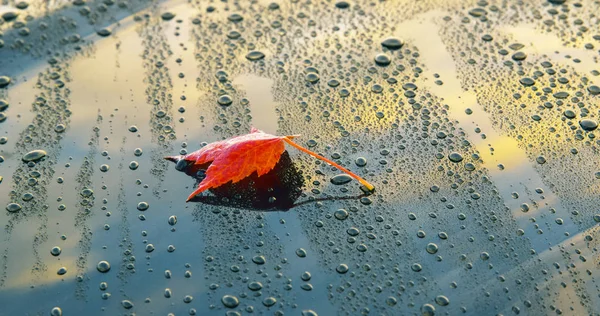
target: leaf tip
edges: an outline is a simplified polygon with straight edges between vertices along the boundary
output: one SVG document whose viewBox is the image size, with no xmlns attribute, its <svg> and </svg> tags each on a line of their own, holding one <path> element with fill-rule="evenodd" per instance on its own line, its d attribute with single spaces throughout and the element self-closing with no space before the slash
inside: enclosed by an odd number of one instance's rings
<svg viewBox="0 0 600 316">
<path fill-rule="evenodd" d="M 181 158 L 181 156 L 167 156 L 163 158 L 166 160 L 171 161 L 177 163 Z"/>
</svg>

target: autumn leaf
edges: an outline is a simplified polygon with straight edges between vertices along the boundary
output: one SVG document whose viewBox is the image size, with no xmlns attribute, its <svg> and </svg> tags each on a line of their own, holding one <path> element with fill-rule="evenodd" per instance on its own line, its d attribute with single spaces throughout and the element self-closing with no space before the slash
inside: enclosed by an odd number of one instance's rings
<svg viewBox="0 0 600 316">
<path fill-rule="evenodd" d="M 253 127 L 250 133 L 210 144 L 194 152 L 184 156 L 170 156 L 164 158 L 173 161 L 184 160 L 194 166 L 198 167 L 210 164 L 206 172 L 206 176 L 200 183 L 198 187 L 187 199 L 188 201 L 205 190 L 218 187 L 229 182 L 236 183 L 256 172 L 259 177 L 267 173 L 275 167 L 285 149 L 286 143 L 314 157 L 324 161 L 336 167 L 356 179 L 370 191 L 375 190 L 372 185 L 355 174 L 334 162 L 311 151 L 293 142 L 292 139 L 298 136 L 276 136 L 265 133 Z"/>
</svg>

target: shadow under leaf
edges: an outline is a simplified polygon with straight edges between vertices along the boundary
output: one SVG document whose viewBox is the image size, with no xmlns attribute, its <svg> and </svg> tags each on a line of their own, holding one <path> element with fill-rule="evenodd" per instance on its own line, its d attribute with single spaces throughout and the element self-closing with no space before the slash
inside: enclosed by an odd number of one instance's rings
<svg viewBox="0 0 600 316">
<path fill-rule="evenodd" d="M 236 183 L 229 183 L 207 190 L 211 193 L 204 193 L 196 196 L 189 202 L 197 202 L 210 205 L 262 211 L 286 211 L 294 207 L 320 201 L 358 199 L 367 195 L 321 198 L 317 199 L 311 199 L 296 203 L 297 199 L 302 195 L 302 188 L 305 182 L 302 171 L 298 169 L 291 159 L 287 151 L 284 151 L 275 167 L 266 174 L 259 177 L 256 172 L 244 179 Z M 210 165 L 210 163 L 202 165 L 186 165 L 184 160 L 169 159 L 177 164 L 176 169 L 185 173 L 196 180 L 196 186 L 204 179 L 206 170 Z"/>
</svg>

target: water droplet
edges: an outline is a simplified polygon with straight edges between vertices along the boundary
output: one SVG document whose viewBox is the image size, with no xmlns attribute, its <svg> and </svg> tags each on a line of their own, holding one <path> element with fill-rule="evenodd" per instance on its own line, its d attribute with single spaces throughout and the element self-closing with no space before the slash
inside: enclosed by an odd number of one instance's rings
<svg viewBox="0 0 600 316">
<path fill-rule="evenodd" d="M 583 121 L 582 119 L 579 123 L 582 129 L 586 131 L 593 131 L 597 129 L 598 127 L 598 123 L 594 120 L 588 119 L 584 119 Z"/>
<path fill-rule="evenodd" d="M 4 111 L 9 107 L 9 103 L 6 100 L 0 99 L 0 111 Z"/>
<path fill-rule="evenodd" d="M 239 301 L 237 297 L 230 295 L 224 295 L 221 300 L 221 301 L 225 307 L 230 308 L 234 308 L 238 306 L 239 305 Z"/>
<path fill-rule="evenodd" d="M 348 216 L 349 215 L 347 211 L 344 209 L 339 209 L 334 213 L 334 217 L 339 220 L 345 220 Z"/>
<path fill-rule="evenodd" d="M 266 263 L 266 259 L 265 257 L 261 255 L 257 255 L 252 258 L 252 260 L 255 264 L 262 265 Z"/>
<path fill-rule="evenodd" d="M 330 182 L 335 185 L 342 185 L 348 183 L 352 181 L 352 177 L 346 174 L 340 174 L 335 176 L 330 179 Z"/>
<path fill-rule="evenodd" d="M 421 306 L 421 315 L 424 316 L 434 316 L 435 314 L 435 308 L 433 305 L 429 304 L 425 304 Z"/>
<path fill-rule="evenodd" d="M 259 51 L 250 51 L 246 56 L 247 59 L 251 61 L 257 61 L 263 59 L 265 56 L 265 54 Z"/>
<path fill-rule="evenodd" d="M 229 95 L 221 95 L 217 100 L 218 104 L 222 106 L 228 106 L 232 104 L 233 100 Z"/>
<path fill-rule="evenodd" d="M 546 162 L 546 158 L 543 156 L 539 156 L 536 158 L 536 162 L 539 164 L 545 164 Z"/>
<path fill-rule="evenodd" d="M 344 1 L 340 1 L 336 3 L 335 6 L 340 9 L 346 9 L 350 7 L 350 4 L 348 2 Z"/>
<path fill-rule="evenodd" d="M 102 273 L 105 273 L 109 271 L 111 267 L 109 262 L 105 261 L 100 261 L 97 265 L 97 270 Z"/>
<path fill-rule="evenodd" d="M 140 164 L 136 161 L 131 161 L 129 164 L 129 168 L 132 170 L 134 170 L 138 169 L 139 165 Z"/>
<path fill-rule="evenodd" d="M 252 290 L 253 291 L 259 291 L 263 287 L 262 283 L 256 281 L 248 283 L 248 289 Z"/>
<path fill-rule="evenodd" d="M 462 161 L 463 159 L 462 155 L 456 152 L 452 152 L 448 157 L 450 161 L 457 163 Z"/>
<path fill-rule="evenodd" d="M 129 309 L 133 308 L 134 304 L 131 301 L 127 300 L 123 300 L 122 299 L 121 304 L 125 309 Z"/>
<path fill-rule="evenodd" d="M 535 82 L 533 79 L 526 77 L 522 78 L 518 81 L 524 86 L 528 86 L 526 87 L 532 86 L 536 83 Z"/>
<path fill-rule="evenodd" d="M 143 201 L 138 203 L 137 208 L 138 210 L 143 211 L 147 210 L 149 208 L 149 204 L 147 202 L 143 202 Z"/>
<path fill-rule="evenodd" d="M 429 243 L 426 247 L 426 251 L 431 254 L 433 254 L 437 253 L 438 249 L 438 246 L 434 243 Z"/>
<path fill-rule="evenodd" d="M 306 250 L 302 248 L 298 248 L 295 253 L 298 257 L 303 258 L 307 256 L 307 254 Z"/>
<path fill-rule="evenodd" d="M 104 29 L 101 29 L 96 32 L 98 36 L 105 37 L 109 36 L 113 33 L 112 32 L 111 30 L 107 28 L 102 28 Z"/>
<path fill-rule="evenodd" d="M 20 211 L 22 208 L 20 204 L 16 203 L 10 203 L 6 206 L 6 210 L 12 213 Z"/>
<path fill-rule="evenodd" d="M 60 316 L 64 315 L 62 313 L 62 309 L 59 307 L 55 307 L 50 311 L 50 315 L 53 316 Z"/>
<path fill-rule="evenodd" d="M 45 157 L 48 154 L 43 150 L 34 150 L 29 152 L 22 157 L 23 162 L 37 161 Z"/>
<path fill-rule="evenodd" d="M 7 86 L 11 83 L 11 79 L 9 77 L 5 76 L 0 76 L 0 88 L 3 88 Z"/>
<path fill-rule="evenodd" d="M 341 274 L 344 274 L 348 272 L 349 268 L 346 264 L 341 264 L 336 267 L 336 271 Z"/>
<path fill-rule="evenodd" d="M 166 12 L 162 14 L 161 17 L 163 20 L 168 21 L 174 18 L 175 16 L 175 14 L 170 12 Z"/>
<path fill-rule="evenodd" d="M 381 44 L 384 47 L 391 50 L 397 50 L 403 47 L 404 43 L 403 41 L 397 38 L 391 37 L 389 37 L 382 41 Z"/>
<path fill-rule="evenodd" d="M 266 297 L 262 302 L 264 306 L 269 307 L 270 307 L 276 304 L 277 300 L 273 297 Z"/>
<path fill-rule="evenodd" d="M 442 306 L 446 306 L 449 305 L 450 301 L 449 300 L 446 296 L 442 295 L 438 295 L 435 299 L 435 301 L 438 305 Z"/>
<path fill-rule="evenodd" d="M 388 56 L 390 55 L 384 54 L 383 53 L 381 54 L 376 55 L 374 59 L 376 64 L 380 66 L 386 66 L 390 64 L 391 62 L 391 58 Z"/>
</svg>

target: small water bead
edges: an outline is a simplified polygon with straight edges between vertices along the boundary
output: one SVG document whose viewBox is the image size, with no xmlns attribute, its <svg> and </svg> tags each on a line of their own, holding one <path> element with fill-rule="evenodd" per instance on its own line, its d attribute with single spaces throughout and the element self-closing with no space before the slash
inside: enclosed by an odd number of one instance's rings
<svg viewBox="0 0 600 316">
<path fill-rule="evenodd" d="M 58 275 L 63 275 L 67 273 L 67 271 L 66 267 L 62 267 L 58 269 L 57 274 Z"/>
<path fill-rule="evenodd" d="M 344 219 L 348 218 L 348 211 L 345 211 L 347 210 L 341 208 L 333 213 L 333 216 L 337 219 L 341 221 L 346 220 Z"/>
<path fill-rule="evenodd" d="M 390 50 L 396 50 L 400 49 L 404 46 L 404 42 L 400 39 L 392 37 L 390 37 L 385 39 L 381 42 L 381 44 L 382 46 Z"/>
<path fill-rule="evenodd" d="M 352 227 L 348 229 L 347 230 L 347 234 L 353 237 L 358 236 L 360 234 L 360 230 L 358 228 Z"/>
<path fill-rule="evenodd" d="M 301 275 L 301 279 L 304 281 L 309 281 L 311 278 L 312 277 L 310 272 L 306 271 Z"/>
<path fill-rule="evenodd" d="M 446 306 L 449 305 L 450 301 L 449 300 L 446 296 L 442 295 L 438 295 L 435 299 L 435 301 L 438 305 L 442 306 Z"/>
<path fill-rule="evenodd" d="M 360 167 L 363 167 L 367 165 L 367 159 L 363 157 L 359 157 L 355 159 L 355 164 Z"/>
<path fill-rule="evenodd" d="M 572 119 L 576 117 L 576 113 L 574 111 L 570 110 L 565 110 L 563 113 L 564 116 L 570 119 Z"/>
<path fill-rule="evenodd" d="M 438 247 L 437 245 L 433 243 L 429 243 L 426 247 L 426 251 L 430 254 L 434 254 L 437 253 L 438 249 Z"/>
<path fill-rule="evenodd" d="M 318 82 L 320 79 L 319 75 L 316 73 L 309 73 L 305 76 L 305 80 L 310 83 L 314 84 Z"/>
<path fill-rule="evenodd" d="M 177 222 L 177 216 L 173 215 L 169 217 L 168 220 L 169 225 L 174 226 Z"/>
<path fill-rule="evenodd" d="M 134 155 L 139 157 L 140 156 L 143 154 L 143 150 L 140 148 L 136 148 L 134 151 Z"/>
<path fill-rule="evenodd" d="M 252 282 L 248 283 L 248 289 L 252 290 L 253 291 L 257 291 L 261 290 L 263 286 L 262 283 L 255 281 L 256 282 Z"/>
<path fill-rule="evenodd" d="M 453 152 L 448 156 L 449 160 L 455 163 L 461 162 L 463 159 L 462 155 L 456 152 Z"/>
<path fill-rule="evenodd" d="M 145 252 L 148 253 L 153 252 L 155 250 L 155 246 L 154 248 L 153 244 L 147 244 L 145 248 Z"/>
<path fill-rule="evenodd" d="M 564 92 L 558 92 L 553 94 L 553 96 L 557 99 L 565 99 L 569 97 L 569 94 L 570 93 L 562 91 Z"/>
<path fill-rule="evenodd" d="M 192 302 L 193 300 L 193 296 L 189 295 L 185 295 L 187 296 L 184 296 L 183 302 L 187 304 Z"/>
<path fill-rule="evenodd" d="M 337 87 L 341 84 L 340 83 L 339 81 L 335 79 L 332 79 L 327 82 L 327 84 L 331 87 Z"/>
<path fill-rule="evenodd" d="M 237 13 L 234 13 L 228 16 L 228 20 L 235 23 L 238 23 L 244 20 L 244 17 L 241 15 Z"/>
<path fill-rule="evenodd" d="M 222 95 L 217 99 L 217 103 L 222 106 L 228 106 L 232 104 L 233 100 L 229 95 Z"/>
<path fill-rule="evenodd" d="M 420 264 L 416 263 L 415 263 L 411 265 L 411 270 L 415 272 L 420 272 L 422 270 L 422 266 Z"/>
<path fill-rule="evenodd" d="M 111 35 L 112 33 L 112 31 L 111 30 L 107 28 L 104 28 L 97 31 L 96 34 L 102 37 L 107 37 Z"/>
<path fill-rule="evenodd" d="M 131 161 L 129 164 L 129 166 L 130 170 L 134 170 L 138 169 L 139 165 L 140 164 L 136 161 Z"/>
<path fill-rule="evenodd" d="M 532 86 L 536 83 L 535 82 L 533 79 L 526 77 L 522 78 L 519 81 L 522 85 L 527 87 Z"/>
<path fill-rule="evenodd" d="M 562 220 L 564 219 L 558 218 L 555 220 L 556 224 L 561 225 L 563 225 L 564 221 Z"/>
<path fill-rule="evenodd" d="M 246 55 L 246 59 L 247 59 L 251 61 L 257 61 L 265 58 L 265 54 L 259 51 L 251 51 Z"/>
<path fill-rule="evenodd" d="M 276 304 L 277 302 L 277 300 L 273 297 L 266 297 L 262 302 L 264 306 L 269 307 L 270 307 Z"/>
<path fill-rule="evenodd" d="M 259 255 L 252 257 L 252 260 L 255 264 L 262 265 L 266 263 L 266 258 L 263 256 Z"/>
<path fill-rule="evenodd" d="M 20 204 L 16 203 L 9 203 L 6 207 L 6 209 L 7 211 L 12 213 L 20 211 L 22 208 Z"/>
<path fill-rule="evenodd" d="M 350 7 L 350 4 L 348 2 L 344 1 L 340 1 L 335 3 L 336 8 L 341 9 L 346 9 Z"/>
<path fill-rule="evenodd" d="M 62 310 L 60 307 L 53 307 L 50 312 L 50 315 L 53 316 L 61 316 L 63 315 Z"/>
<path fill-rule="evenodd" d="M 105 172 L 109 171 L 110 167 L 108 166 L 110 165 L 105 164 L 101 165 L 99 169 L 101 170 L 99 171 Z"/>
<path fill-rule="evenodd" d="M 315 311 L 311 310 L 304 310 L 301 312 L 301 316 L 318 316 L 318 315 Z"/>
<path fill-rule="evenodd" d="M 161 18 L 165 21 L 168 21 L 174 18 L 175 16 L 175 14 L 171 12 L 163 12 L 165 13 L 161 14 Z"/>
<path fill-rule="evenodd" d="M 97 265 L 97 270 L 102 273 L 104 273 L 108 272 L 111 268 L 110 263 L 107 261 L 100 261 Z"/>
<path fill-rule="evenodd" d="M 123 300 L 122 299 L 121 304 L 125 309 L 130 309 L 134 307 L 134 304 L 129 300 Z"/>
<path fill-rule="evenodd" d="M 29 152 L 22 157 L 22 160 L 25 162 L 34 162 L 39 160 L 45 157 L 48 154 L 43 150 L 34 150 Z"/>
<path fill-rule="evenodd" d="M 527 55 L 526 53 L 519 51 L 521 52 L 515 52 L 517 53 L 513 54 L 511 58 L 516 61 L 521 61 L 526 59 Z"/>
<path fill-rule="evenodd" d="M 5 76 L 0 76 L 0 88 L 4 88 L 10 84 L 11 83 L 11 79 L 9 77 Z"/>
<path fill-rule="evenodd" d="M 239 301 L 237 297 L 230 295 L 224 295 L 221 300 L 221 301 L 225 307 L 230 308 L 234 308 L 238 306 L 239 305 Z"/>
<path fill-rule="evenodd" d="M 435 314 L 435 308 L 433 305 L 429 304 L 425 304 L 421 306 L 421 315 L 424 316 L 434 316 Z"/>
<path fill-rule="evenodd" d="M 101 282 L 99 285 L 99 289 L 103 291 L 107 290 L 108 288 L 108 284 L 105 282 Z"/>
<path fill-rule="evenodd" d="M 131 125 L 133 126 L 130 126 L 128 130 L 133 133 L 137 132 L 138 130 L 138 129 L 135 125 Z"/>
<path fill-rule="evenodd" d="M 546 158 L 543 156 L 539 156 L 536 158 L 536 162 L 539 164 L 545 164 L 546 162 Z"/>
<path fill-rule="evenodd" d="M 62 251 L 60 247 L 57 246 L 53 247 L 50 251 L 51 255 L 55 256 L 59 256 L 60 255 Z"/>
<path fill-rule="evenodd" d="M 377 65 L 382 66 L 386 66 L 390 64 L 391 63 L 391 59 L 389 56 L 389 55 L 383 53 L 375 56 L 374 60 Z"/>
<path fill-rule="evenodd" d="M 138 210 L 143 211 L 147 210 L 149 208 L 149 204 L 147 202 L 143 202 L 143 201 L 138 203 L 137 208 Z"/>
<path fill-rule="evenodd" d="M 522 212 L 528 212 L 530 209 L 529 205 L 526 203 L 524 203 L 520 205 L 520 208 Z"/>
<path fill-rule="evenodd" d="M 581 120 L 579 123 L 582 129 L 586 131 L 593 131 L 597 129 L 598 128 L 598 124 L 595 120 L 589 119 L 583 119 L 585 120 Z"/>
<path fill-rule="evenodd" d="M 56 133 L 61 133 L 65 131 L 66 127 L 64 124 L 57 124 L 54 129 Z"/>
<path fill-rule="evenodd" d="M 383 92 L 383 88 L 382 86 L 378 84 L 374 84 L 371 89 L 372 92 L 377 93 L 381 93 Z"/>
<path fill-rule="evenodd" d="M 9 106 L 9 105 L 8 101 L 4 100 L 5 99 L 0 99 L 0 112 L 3 111 L 5 111 Z"/>
<path fill-rule="evenodd" d="M 312 291 L 313 287 L 310 283 L 305 283 L 300 286 L 301 289 L 305 291 Z"/>
<path fill-rule="evenodd" d="M 593 95 L 600 95 L 600 87 L 594 85 L 587 87 L 588 92 Z"/>
<path fill-rule="evenodd" d="M 349 267 L 345 264 L 341 264 L 336 267 L 336 271 L 341 274 L 344 274 L 348 272 L 349 271 Z"/>
<path fill-rule="evenodd" d="M 301 248 L 298 248 L 295 253 L 298 257 L 302 258 L 306 257 L 307 253 L 305 249 Z"/>
</svg>

